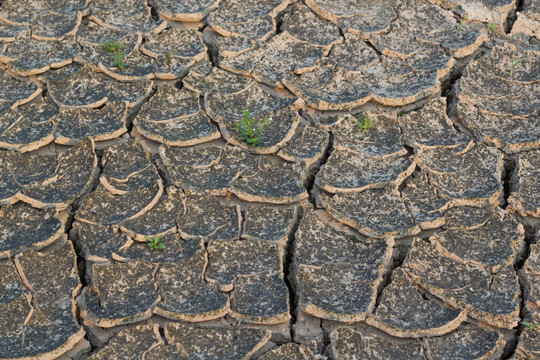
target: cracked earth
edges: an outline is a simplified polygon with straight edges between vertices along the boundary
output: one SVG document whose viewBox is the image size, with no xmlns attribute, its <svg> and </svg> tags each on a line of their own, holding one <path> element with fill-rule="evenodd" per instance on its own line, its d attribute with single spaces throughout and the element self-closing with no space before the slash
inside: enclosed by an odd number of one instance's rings
<svg viewBox="0 0 540 360">
<path fill-rule="evenodd" d="M 126 0 L 0 0 L 0 359 L 299 359 L 419 359 L 423 360 L 454 359 L 540 359 L 540 288 L 540 2 L 536 0 Z M 269 119 L 258 147 L 247 146 L 234 128 L 247 106 L 255 119 Z M 120 70 L 103 45 L 114 38 L 122 42 L 126 67 Z M 150 250 L 146 238 L 159 236 L 166 249 Z M 367 113 L 374 126 L 360 131 L 356 120 Z"/>
</svg>

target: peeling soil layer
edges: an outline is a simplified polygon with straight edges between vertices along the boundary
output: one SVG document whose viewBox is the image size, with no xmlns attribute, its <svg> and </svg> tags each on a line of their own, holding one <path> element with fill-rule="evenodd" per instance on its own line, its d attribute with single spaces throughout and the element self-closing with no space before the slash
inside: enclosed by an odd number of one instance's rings
<svg viewBox="0 0 540 360">
<path fill-rule="evenodd" d="M 515 360 L 540 359 L 540 2 L 536 0 L 149 0 L 0 0 L 0 358 L 5 359 L 172 359 L 326 359 Z"/>
</svg>

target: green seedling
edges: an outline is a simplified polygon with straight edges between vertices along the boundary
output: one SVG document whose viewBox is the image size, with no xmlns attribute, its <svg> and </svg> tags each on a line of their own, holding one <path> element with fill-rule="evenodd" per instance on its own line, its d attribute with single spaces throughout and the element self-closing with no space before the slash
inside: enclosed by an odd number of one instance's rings
<svg viewBox="0 0 540 360">
<path fill-rule="evenodd" d="M 363 131 L 371 129 L 374 125 L 374 121 L 369 115 L 365 113 L 361 113 L 356 120 L 356 124 L 359 130 Z"/>
<path fill-rule="evenodd" d="M 168 51 L 166 55 L 167 55 L 167 62 L 169 70 L 169 72 L 173 71 L 171 69 L 171 51 Z"/>
<path fill-rule="evenodd" d="M 110 39 L 109 41 L 103 44 L 102 43 L 102 47 L 106 52 L 115 53 L 123 52 L 124 50 L 124 46 L 123 42 L 114 39 Z"/>
<path fill-rule="evenodd" d="M 245 142 L 252 147 L 256 147 L 262 139 L 262 134 L 267 124 L 268 119 L 266 117 L 261 121 L 252 118 L 248 109 L 243 111 L 243 119 L 242 119 L 233 125 L 233 129 L 237 131 L 240 138 Z"/>
<path fill-rule="evenodd" d="M 510 76 L 511 78 L 513 74 L 516 66 L 520 64 L 526 57 L 524 56 L 512 62 L 512 64 L 510 70 Z"/>
<path fill-rule="evenodd" d="M 488 25 L 488 29 L 491 30 L 495 30 L 497 27 L 497 23 L 491 22 Z"/>
<path fill-rule="evenodd" d="M 540 323 L 531 323 L 523 321 L 518 324 L 520 324 L 529 329 L 534 330 L 538 327 L 540 327 Z"/>
<path fill-rule="evenodd" d="M 122 52 L 120 52 L 113 55 L 114 60 L 113 64 L 120 70 L 121 70 L 127 66 L 129 65 L 125 62 L 125 54 Z"/>
<path fill-rule="evenodd" d="M 153 250 L 164 249 L 166 248 L 165 244 L 160 240 L 162 236 L 160 235 L 154 238 L 153 238 L 149 236 L 145 236 L 146 241 L 147 239 L 147 244 L 149 248 Z"/>
</svg>

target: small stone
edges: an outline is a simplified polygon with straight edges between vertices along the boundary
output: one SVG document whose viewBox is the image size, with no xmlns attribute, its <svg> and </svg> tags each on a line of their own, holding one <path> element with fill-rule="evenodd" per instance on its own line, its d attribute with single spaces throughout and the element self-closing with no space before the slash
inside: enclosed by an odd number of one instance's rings
<svg viewBox="0 0 540 360">
<path fill-rule="evenodd" d="M 22 206 L 16 207 L 6 206 L 0 208 L 0 258 L 12 257 L 15 254 L 29 248 L 38 250 L 47 246 L 57 240 L 64 231 L 64 222 L 58 218 L 56 213 L 53 209 L 41 210 L 37 210 L 30 207 Z"/>
<path fill-rule="evenodd" d="M 457 309 L 453 309 L 432 299 L 427 299 L 407 277 L 403 271 L 399 268 L 392 273 L 392 282 L 384 288 L 379 299 L 379 303 L 373 315 L 367 319 L 368 323 L 396 337 L 423 337 L 438 336 L 449 332 L 457 328 L 466 318 L 466 313 Z"/>
<path fill-rule="evenodd" d="M 435 337 L 427 338 L 427 346 L 431 355 L 435 358 L 450 358 L 473 359 L 492 359 L 499 358 L 502 354 L 505 343 L 503 339 L 503 334 L 494 331 L 481 328 L 471 324 L 467 324 L 454 332 L 440 337 Z"/>
<path fill-rule="evenodd" d="M 389 186 L 381 189 L 371 189 L 361 192 L 337 194 L 332 197 L 324 194 L 321 197 L 323 205 L 328 212 L 338 220 L 356 229 L 363 234 L 372 237 L 378 237 L 391 236 L 402 237 L 416 234 L 420 232 L 420 228 L 415 222 L 408 211 L 404 201 L 400 196 L 399 192 L 393 186 Z"/>
<path fill-rule="evenodd" d="M 304 185 L 305 174 L 303 165 L 285 162 L 274 159 L 262 157 L 257 172 L 251 176 L 247 174 L 243 174 L 239 179 L 230 186 L 230 191 L 241 199 L 248 201 L 262 202 L 274 204 L 287 204 L 303 200 L 307 198 L 308 194 Z"/>
<path fill-rule="evenodd" d="M 296 265 L 296 277 L 298 292 L 298 306 L 304 312 L 319 318 L 345 322 L 364 321 L 369 313 L 373 311 L 377 295 L 378 286 L 382 283 L 384 274 L 391 260 L 393 240 L 368 240 L 361 242 L 348 234 L 337 230 L 325 222 L 314 212 L 309 210 L 304 216 L 296 235 L 294 264 Z"/>
<path fill-rule="evenodd" d="M 211 282 L 216 284 L 221 291 L 231 291 L 234 287 L 234 282 L 241 276 L 255 275 L 263 273 L 271 275 L 279 275 L 283 273 L 282 264 L 283 252 L 283 248 L 277 244 L 259 240 L 246 240 L 229 241 L 229 240 L 213 241 L 209 243 L 207 249 L 209 256 L 209 263 L 205 275 L 206 279 Z"/>
<path fill-rule="evenodd" d="M 158 344 L 164 343 L 159 334 L 157 325 L 152 325 L 140 325 L 123 330 L 114 336 L 105 347 L 90 357 L 93 360 L 120 360 L 124 359 L 128 356 L 135 358 L 141 358 L 146 355 L 148 350 Z"/>
<path fill-rule="evenodd" d="M 244 217 L 244 226 L 242 236 L 248 239 L 257 239 L 285 244 L 296 220 L 298 216 L 298 207 L 273 207 L 264 205 L 259 207 L 249 207 L 246 211 Z"/>
<path fill-rule="evenodd" d="M 222 317 L 229 312 L 229 300 L 227 295 L 219 292 L 214 285 L 204 281 L 203 275 L 207 261 L 206 255 L 201 241 L 193 240 L 187 240 L 194 246 L 189 248 L 189 253 L 186 251 L 183 259 L 177 263 L 165 264 L 160 267 L 156 276 L 157 287 L 161 300 L 153 312 L 170 319 L 192 322 L 206 321 Z"/>
<path fill-rule="evenodd" d="M 92 274 L 91 285 L 83 289 L 79 302 L 81 307 L 81 316 L 91 325 L 108 328 L 119 325 L 134 323 L 149 318 L 160 298 L 153 280 L 153 276 L 156 269 L 156 265 L 148 263 L 145 260 L 118 264 L 93 264 L 91 268 Z"/>
<path fill-rule="evenodd" d="M 349 360 L 379 360 L 392 359 L 421 360 L 425 359 L 421 343 L 417 341 L 405 340 L 399 340 L 378 335 L 377 334 L 361 333 L 346 327 L 339 327 L 330 334 L 331 344 L 331 350 L 334 357 L 338 359 Z"/>
<path fill-rule="evenodd" d="M 519 157 L 517 167 L 517 181 L 514 186 L 514 188 L 508 200 L 509 206 L 509 210 L 512 212 L 518 212 L 525 216 L 529 215 L 535 217 L 540 217 L 540 151 L 536 150 L 520 154 Z"/>
<path fill-rule="evenodd" d="M 198 328 L 178 323 L 168 323 L 165 334 L 169 342 L 179 342 L 188 354 L 189 358 L 234 360 L 232 359 L 248 359 L 267 343 L 270 338 L 270 334 L 268 331 L 248 328 L 241 328 L 237 326 L 224 328 Z"/>
<path fill-rule="evenodd" d="M 231 206 L 223 202 L 218 198 L 212 195 L 206 194 L 190 194 L 186 197 L 185 208 L 184 212 L 179 215 L 177 219 L 177 225 L 180 233 L 184 238 L 189 239 L 220 240 L 230 240 L 239 238 L 240 226 L 240 217 L 238 206 Z"/>
</svg>

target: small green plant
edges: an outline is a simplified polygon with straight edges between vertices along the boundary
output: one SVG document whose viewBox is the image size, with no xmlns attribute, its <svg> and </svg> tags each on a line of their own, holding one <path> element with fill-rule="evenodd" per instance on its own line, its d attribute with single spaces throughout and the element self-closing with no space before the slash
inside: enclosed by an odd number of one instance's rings
<svg viewBox="0 0 540 360">
<path fill-rule="evenodd" d="M 149 236 L 145 236 L 146 241 L 147 239 L 147 244 L 149 248 L 153 250 L 164 249 L 166 248 L 165 244 L 160 240 L 162 236 L 160 235 L 154 238 L 153 238 Z"/>
<path fill-rule="evenodd" d="M 534 330 L 538 327 L 540 327 L 540 323 L 531 323 L 523 321 L 522 321 L 518 324 L 520 324 L 529 329 Z"/>
<path fill-rule="evenodd" d="M 102 47 L 105 51 L 113 54 L 113 58 L 114 60 L 113 65 L 117 67 L 120 71 L 128 65 L 125 60 L 125 55 L 124 50 L 125 48 L 123 42 L 118 40 L 112 39 L 102 45 Z"/>
<path fill-rule="evenodd" d="M 173 71 L 171 69 L 171 51 L 168 51 L 166 55 L 167 55 L 167 62 L 169 70 L 169 72 Z"/>
<path fill-rule="evenodd" d="M 358 130 L 363 131 L 371 129 L 374 125 L 374 120 L 366 113 L 361 113 L 356 120 L 356 124 L 358 128 Z"/>
<path fill-rule="evenodd" d="M 268 119 L 265 117 L 260 121 L 255 119 L 250 115 L 250 111 L 247 109 L 243 111 L 243 118 L 233 125 L 233 129 L 237 131 L 240 138 L 245 142 L 252 147 L 256 147 L 262 139 L 262 134 L 267 124 Z"/>
<path fill-rule="evenodd" d="M 512 77 L 516 66 L 520 64 L 526 57 L 524 56 L 512 62 L 510 70 L 510 77 Z"/>
<path fill-rule="evenodd" d="M 487 27 L 488 27 L 489 30 L 495 30 L 497 27 L 497 23 L 491 22 L 490 22 Z"/>
</svg>

